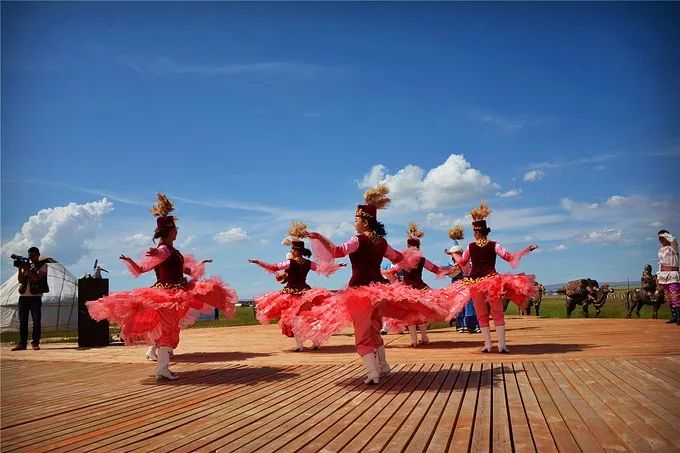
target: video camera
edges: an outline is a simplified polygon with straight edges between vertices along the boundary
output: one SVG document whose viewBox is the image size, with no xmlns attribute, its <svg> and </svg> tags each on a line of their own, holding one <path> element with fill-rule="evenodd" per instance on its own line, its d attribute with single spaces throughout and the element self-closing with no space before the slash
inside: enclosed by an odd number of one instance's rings
<svg viewBox="0 0 680 453">
<path fill-rule="evenodd" d="M 31 262 L 30 259 L 19 255 L 13 254 L 10 257 L 14 260 L 13 262 L 13 266 L 19 268 L 26 268 L 31 266 Z"/>
</svg>

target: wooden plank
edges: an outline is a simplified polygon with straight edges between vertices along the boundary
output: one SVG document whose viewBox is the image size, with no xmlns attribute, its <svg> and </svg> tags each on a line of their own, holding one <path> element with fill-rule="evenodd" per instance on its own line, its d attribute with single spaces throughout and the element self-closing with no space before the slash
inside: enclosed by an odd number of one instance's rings
<svg viewBox="0 0 680 453">
<path fill-rule="evenodd" d="M 654 446 L 659 435 L 675 446 L 680 451 L 680 440 L 675 434 L 675 426 L 662 414 L 667 414 L 667 411 L 659 406 L 651 399 L 647 398 L 632 387 L 623 379 L 613 374 L 605 368 L 597 365 L 593 366 L 590 361 L 572 361 L 571 367 L 593 377 L 595 381 L 593 389 L 599 384 L 602 390 L 600 394 L 611 404 L 616 413 L 617 404 L 622 405 L 625 409 L 636 417 L 643 421 L 645 425 L 653 428 L 657 434 L 652 434 L 644 436 L 648 443 Z M 632 416 L 623 416 L 624 420 L 628 423 Z M 626 413 L 623 409 L 622 414 Z"/>
<path fill-rule="evenodd" d="M 448 401 L 454 390 L 457 378 L 460 374 L 461 364 L 450 366 L 439 390 L 416 432 L 407 447 L 406 451 L 410 451 L 421 452 L 426 450 L 434 437 L 436 429 L 442 417 Z M 448 435 L 446 440 L 448 444 Z M 445 449 L 446 445 L 441 450 Z"/>
<path fill-rule="evenodd" d="M 477 404 L 475 410 L 474 422 L 472 428 L 472 436 L 470 450 L 476 452 L 491 451 L 492 401 L 492 385 L 493 381 L 492 374 L 493 369 L 491 364 L 483 363 L 480 373 L 480 387 L 479 385 Z"/>
<path fill-rule="evenodd" d="M 660 360 L 642 360 L 634 358 L 622 358 L 618 360 L 624 360 L 629 363 L 634 365 L 643 370 L 649 372 L 662 381 L 667 383 L 672 391 L 675 390 L 680 389 L 680 366 L 672 365 L 667 364 Z M 680 397 L 680 391 L 675 392 L 675 394 Z"/>
<path fill-rule="evenodd" d="M 340 451 L 344 449 L 348 451 L 373 451 L 382 447 L 388 439 L 380 436 L 383 430 L 393 432 L 392 429 L 397 429 L 402 420 L 399 410 L 406 399 L 410 397 L 417 387 L 428 378 L 434 365 L 422 365 L 399 391 L 392 394 L 386 394 L 379 403 L 370 408 L 359 417 L 351 427 L 339 435 L 325 446 L 323 450 L 332 451 Z M 397 426 L 391 427 L 385 426 L 388 422 Z"/>
<path fill-rule="evenodd" d="M 226 442 L 239 437 L 238 430 L 252 431 L 257 425 L 258 421 L 276 414 L 286 414 L 305 394 L 302 390 L 306 388 L 311 392 L 331 379 L 351 371 L 344 367 L 333 366 L 318 372 L 311 367 L 299 376 L 286 379 L 274 385 L 269 384 L 264 387 L 265 395 L 253 388 L 249 395 L 234 399 L 226 398 L 217 400 L 212 399 L 209 404 L 187 411 L 182 411 L 168 418 L 173 424 L 169 427 L 165 424 L 157 424 L 152 431 L 147 430 L 139 432 L 139 438 L 120 437 L 118 443 L 107 445 L 107 448 L 116 448 L 127 445 L 138 451 L 143 445 L 145 450 L 158 450 L 189 451 L 206 446 L 212 442 Z M 193 432 L 180 436 L 166 435 L 171 429 L 191 424 Z"/>
<path fill-rule="evenodd" d="M 452 434 L 448 443 L 447 450 L 451 452 L 469 451 L 475 420 L 476 409 L 479 390 L 483 368 L 481 364 L 475 363 L 468 372 L 469 376 L 465 381 L 467 385 L 465 389 L 461 405 L 455 421 L 455 425 L 452 426 Z"/>
<path fill-rule="evenodd" d="M 453 367 L 451 364 L 443 365 L 436 377 L 421 399 L 420 403 L 415 407 L 411 414 L 405 422 L 398 434 L 402 438 L 397 441 L 404 446 L 402 451 L 424 451 L 427 443 L 441 412 L 442 405 L 436 408 L 434 406 L 438 397 L 442 392 L 443 386 L 451 372 Z M 410 433 L 408 440 L 403 437 L 405 433 Z"/>
<path fill-rule="evenodd" d="M 378 412 L 416 376 L 424 365 L 408 365 L 400 372 L 392 375 L 378 386 L 368 386 L 362 394 L 366 398 L 359 398 L 344 407 L 339 417 L 333 417 L 333 424 L 316 437 L 310 440 L 300 447 L 294 446 L 295 451 L 318 451 L 322 449 L 327 450 L 326 445 L 331 442 L 339 436 L 344 435 L 346 439 L 343 445 L 350 441 L 363 426 L 358 420 L 365 413 L 370 410 L 373 415 Z"/>
<path fill-rule="evenodd" d="M 361 378 L 365 373 L 363 367 L 355 367 L 355 374 L 350 376 L 354 380 L 354 385 L 344 385 L 342 389 L 332 392 L 328 399 L 328 404 L 318 408 L 314 412 L 308 411 L 293 420 L 271 429 L 259 436 L 256 441 L 252 441 L 236 451 L 252 451 L 256 448 L 260 452 L 272 452 L 287 449 L 294 450 L 294 442 L 302 443 L 315 437 L 325 429 L 324 423 L 329 425 L 328 420 L 362 392 L 366 387 Z M 394 376 L 404 365 L 397 365 L 392 372 Z"/>
<path fill-rule="evenodd" d="M 615 397 L 604 388 L 600 382 L 603 378 L 598 372 L 587 373 L 576 363 L 572 361 L 565 361 L 561 367 L 561 371 L 570 384 L 583 395 L 586 400 L 611 428 L 626 444 L 630 450 L 635 452 L 652 451 L 660 449 L 670 450 L 671 446 L 655 432 L 653 427 L 637 416 L 644 408 L 639 405 L 626 406 L 619 398 L 627 399 L 621 393 Z"/>
<path fill-rule="evenodd" d="M 557 452 L 557 448 L 551 432 L 546 421 L 547 416 L 544 416 L 536 396 L 527 376 L 523 363 L 514 363 L 512 367 L 526 417 L 528 421 L 528 427 L 535 449 L 539 452 L 543 452 L 550 453 Z M 515 431 L 515 425 L 513 421 L 513 434 Z M 521 413 L 518 417 L 521 425 Z"/>
<path fill-rule="evenodd" d="M 525 412 L 515 374 L 512 364 L 505 363 L 500 366 L 502 374 L 497 376 L 503 380 L 503 386 L 505 391 L 506 407 L 506 412 L 505 417 L 508 429 L 509 440 L 510 442 L 509 446 L 512 451 L 528 452 L 535 451 L 535 448 L 529 427 L 529 421 Z M 493 423 L 495 428 L 498 418 L 495 417 Z M 494 441 L 494 452 L 496 449 L 496 441 Z"/>
<path fill-rule="evenodd" d="M 526 375 L 533 390 L 542 412 L 545 415 L 546 421 L 558 450 L 567 452 L 576 451 L 582 451 L 569 428 L 568 423 L 559 410 L 560 401 L 552 398 L 545 385 L 532 363 L 528 362 L 524 362 L 524 367 Z"/>
<path fill-rule="evenodd" d="M 371 452 L 386 450 L 387 451 L 404 451 L 406 446 L 413 435 L 422 417 L 422 411 L 429 409 L 429 401 L 423 401 L 424 396 L 429 392 L 435 394 L 437 390 L 432 388 L 437 379 L 443 380 L 447 372 L 442 373 L 442 364 L 434 364 L 430 370 L 426 371 L 424 379 L 414 387 L 410 394 L 387 423 L 376 434 L 372 436 L 368 445 L 360 450 Z M 348 447 L 351 452 L 361 444 L 356 442 Z M 422 405 L 422 410 L 417 409 Z"/>
<path fill-rule="evenodd" d="M 502 363 L 494 363 L 492 366 L 492 384 L 491 388 L 492 394 L 491 440 L 492 444 L 492 448 L 494 452 L 508 453 L 513 451 L 510 422 L 508 414 L 508 405 L 503 367 Z"/>
<path fill-rule="evenodd" d="M 583 393 L 576 390 L 562 372 L 560 367 L 553 362 L 546 362 L 535 365 L 538 367 L 543 367 L 546 372 L 550 374 L 553 380 L 559 387 L 562 392 L 569 401 L 585 424 L 586 428 L 596 440 L 603 450 L 611 452 L 623 451 L 627 450 L 626 444 L 616 434 L 605 421 L 602 416 L 606 417 L 608 413 L 599 411 L 590 405 Z M 584 387 L 583 383 L 577 385 Z M 575 425 L 574 429 L 579 429 Z"/>
</svg>

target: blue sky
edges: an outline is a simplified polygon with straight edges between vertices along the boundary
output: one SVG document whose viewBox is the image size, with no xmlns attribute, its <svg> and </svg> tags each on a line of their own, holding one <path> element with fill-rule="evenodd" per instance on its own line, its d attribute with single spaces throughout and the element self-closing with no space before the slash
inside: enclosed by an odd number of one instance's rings
<svg viewBox="0 0 680 453">
<path fill-rule="evenodd" d="M 394 248 L 404 248 L 407 223 L 416 220 L 426 232 L 422 250 L 433 261 L 445 264 L 449 225 L 463 222 L 467 239 L 471 238 L 468 211 L 484 198 L 491 205 L 491 237 L 512 250 L 537 242 L 541 250 L 524 259 L 519 269 L 549 284 L 587 276 L 604 281 L 636 280 L 659 248 L 654 235 L 661 227 L 679 233 L 680 91 L 680 5 L 672 3 L 214 3 L 30 3 L 2 2 L 2 278 L 13 273 L 7 254 L 36 245 L 81 276 L 97 257 L 109 271 L 113 290 L 150 284 L 152 276 L 132 280 L 116 258 L 122 253 L 137 256 L 150 242 L 154 221 L 148 210 L 157 191 L 164 191 L 176 200 L 180 250 L 216 260 L 208 270 L 225 278 L 244 298 L 278 287 L 272 278 L 246 261 L 248 257 L 280 262 L 287 250 L 279 244 L 292 220 L 301 219 L 340 242 L 352 236 L 353 211 L 366 186 L 385 181 L 392 189 L 394 203 L 381 214 Z M 343 270 L 330 279 L 310 277 L 311 284 L 340 287 L 350 274 Z M 426 277 L 434 287 L 445 283 Z"/>
</svg>

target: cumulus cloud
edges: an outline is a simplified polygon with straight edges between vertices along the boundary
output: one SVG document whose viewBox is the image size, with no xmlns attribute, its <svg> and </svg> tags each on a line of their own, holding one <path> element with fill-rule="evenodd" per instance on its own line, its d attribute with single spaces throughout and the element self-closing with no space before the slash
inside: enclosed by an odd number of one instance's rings
<svg viewBox="0 0 680 453">
<path fill-rule="evenodd" d="M 12 239 L 2 246 L 2 252 L 3 256 L 13 253 L 26 254 L 26 250 L 32 246 L 37 246 L 43 255 L 50 256 L 66 265 L 76 264 L 83 257 L 88 255 L 91 249 L 91 242 L 95 239 L 97 231 L 101 228 L 102 218 L 113 210 L 113 203 L 105 198 L 98 201 L 82 204 L 71 203 L 66 206 L 55 207 L 41 210 L 26 221 L 19 232 Z"/>
<path fill-rule="evenodd" d="M 522 189 L 512 189 L 505 192 L 497 192 L 496 195 L 503 198 L 510 197 L 518 196 L 522 191 Z"/>
<path fill-rule="evenodd" d="M 320 233 L 329 238 L 347 238 L 355 233 L 355 229 L 353 224 L 348 222 L 342 222 L 340 223 L 327 223 L 318 225 L 315 230 Z"/>
<path fill-rule="evenodd" d="M 526 182 L 534 182 L 538 180 L 543 178 L 545 175 L 544 171 L 538 170 L 532 170 L 527 172 L 526 172 L 523 177 L 523 181 Z"/>
<path fill-rule="evenodd" d="M 568 247 L 563 244 L 560 244 L 552 249 L 552 250 L 557 252 L 564 251 L 568 249 Z"/>
<path fill-rule="evenodd" d="M 390 197 L 396 207 L 412 210 L 431 209 L 440 209 L 454 206 L 466 202 L 477 201 L 482 195 L 499 187 L 491 178 L 472 168 L 463 155 L 451 154 L 444 163 L 428 171 L 414 165 L 408 165 L 394 174 L 389 174 L 386 167 L 382 165 L 375 165 L 358 183 L 359 187 L 365 188 L 372 187 L 379 183 L 386 183 L 390 189 Z"/>
<path fill-rule="evenodd" d="M 213 237 L 214 240 L 221 244 L 224 244 L 247 240 L 248 238 L 247 232 L 241 227 L 233 227 L 226 231 L 217 233 Z"/>
<path fill-rule="evenodd" d="M 130 236 L 125 237 L 123 240 L 124 243 L 129 246 L 133 246 L 138 247 L 151 245 L 152 241 L 152 237 L 150 235 L 146 235 L 139 233 L 137 233 Z"/>
<path fill-rule="evenodd" d="M 576 236 L 574 239 L 579 242 L 586 243 L 605 243 L 618 242 L 621 238 L 621 230 L 613 228 L 603 227 L 603 228 L 582 233 Z"/>
</svg>

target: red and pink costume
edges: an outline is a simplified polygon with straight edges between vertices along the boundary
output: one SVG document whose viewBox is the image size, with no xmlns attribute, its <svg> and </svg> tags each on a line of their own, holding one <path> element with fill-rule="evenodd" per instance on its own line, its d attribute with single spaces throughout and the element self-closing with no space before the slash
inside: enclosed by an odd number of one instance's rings
<svg viewBox="0 0 680 453">
<path fill-rule="evenodd" d="M 178 344 L 180 327 L 185 327 L 196 321 L 200 313 L 212 313 L 216 307 L 228 317 L 232 319 L 238 298 L 235 291 L 227 286 L 219 277 L 201 280 L 204 273 L 204 265 L 198 262 L 191 256 L 183 256 L 176 248 L 160 242 L 157 255 L 145 257 L 138 269 L 126 262 L 134 277 L 154 269 L 157 282 L 151 288 L 137 288 L 127 292 L 118 292 L 86 304 L 92 318 L 96 320 L 107 319 L 111 322 L 120 325 L 121 335 L 127 344 L 155 343 L 160 347 L 176 348 Z M 191 276 L 189 280 L 183 274 Z"/>
</svg>

